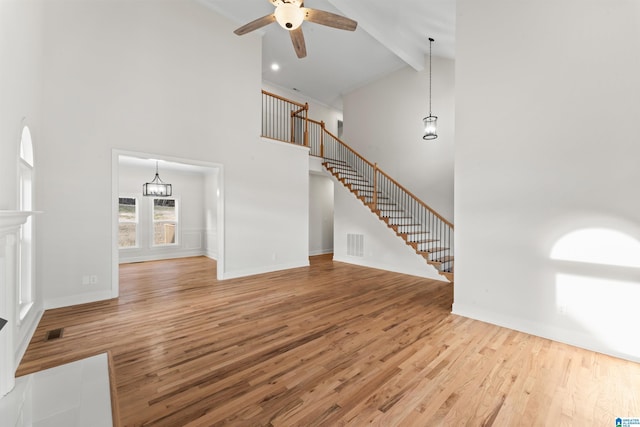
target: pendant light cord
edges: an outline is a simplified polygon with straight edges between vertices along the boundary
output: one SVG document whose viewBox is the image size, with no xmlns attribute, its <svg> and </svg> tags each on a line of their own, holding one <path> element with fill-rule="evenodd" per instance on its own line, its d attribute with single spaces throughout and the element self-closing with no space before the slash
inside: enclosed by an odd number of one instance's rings
<svg viewBox="0 0 640 427">
<path fill-rule="evenodd" d="M 433 38 L 429 38 L 430 43 L 429 56 L 429 116 L 433 115 L 432 114 L 431 104 L 432 94 L 432 59 L 431 60 L 432 54 L 432 44 L 435 40 Z"/>
</svg>

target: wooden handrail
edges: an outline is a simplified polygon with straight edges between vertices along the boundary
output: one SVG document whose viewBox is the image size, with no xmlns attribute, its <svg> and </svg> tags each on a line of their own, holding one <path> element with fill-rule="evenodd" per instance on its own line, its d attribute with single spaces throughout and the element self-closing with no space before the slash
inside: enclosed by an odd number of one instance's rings
<svg viewBox="0 0 640 427">
<path fill-rule="evenodd" d="M 344 142 L 327 130 L 324 131 L 347 148 L 366 163 L 379 172 L 383 175 L 399 188 L 406 193 L 411 197 L 441 220 L 453 230 L 454 228 L 453 224 L 440 215 L 440 214 L 425 203 L 421 199 L 416 196 L 410 191 L 400 184 L 377 166 L 377 165 L 370 162 Z M 377 181 L 374 177 L 374 186 Z"/>
<path fill-rule="evenodd" d="M 303 104 L 291 100 L 270 92 L 262 90 L 262 94 L 300 107 L 300 109 L 291 112 L 291 116 L 295 117 L 303 111 L 307 111 L 306 117 L 304 117 L 305 122 L 304 135 L 304 145 L 310 147 L 308 127 L 310 122 L 321 127 L 320 142 L 320 156 L 324 159 L 324 135 L 325 133 L 347 149 L 361 161 L 373 169 L 374 173 L 374 200 L 377 200 L 377 191 L 378 183 L 377 174 L 378 172 L 404 193 L 415 200 L 419 204 L 448 226 L 453 230 L 454 228 L 453 224 L 438 213 L 410 191 L 399 183 L 378 167 L 377 163 L 375 164 L 369 161 L 363 156 L 335 135 L 326 129 L 324 122 L 311 119 L 308 116 L 308 103 Z M 293 124 L 292 122 L 291 137 L 293 139 Z"/>
<path fill-rule="evenodd" d="M 306 113 L 302 119 L 305 121 L 304 135 L 303 138 L 305 146 L 309 147 L 308 134 L 308 124 L 309 120 L 308 115 L 308 103 L 306 103 L 299 109 L 291 112 L 291 118 L 297 118 L 299 113 L 304 112 Z M 291 124 L 291 134 L 292 142 L 294 142 L 294 123 L 292 119 Z M 295 105 L 299 105 L 289 100 L 285 100 Z"/>
<path fill-rule="evenodd" d="M 363 161 L 367 164 L 372 167 L 374 167 L 374 164 L 369 161 L 352 148 L 351 147 L 329 131 L 325 129 L 324 132 L 325 132 L 357 156 Z"/>
<path fill-rule="evenodd" d="M 264 90 L 262 90 L 262 94 L 270 96 L 280 100 L 283 101 L 296 105 L 302 108 L 305 108 L 305 104 L 299 103 L 283 97 Z"/>
<path fill-rule="evenodd" d="M 416 196 L 410 191 L 400 184 L 386 173 L 378 168 L 377 171 L 379 172 L 411 197 L 441 220 L 453 230 L 455 226 L 450 222 L 444 218 L 436 211 L 429 206 Z"/>
</svg>

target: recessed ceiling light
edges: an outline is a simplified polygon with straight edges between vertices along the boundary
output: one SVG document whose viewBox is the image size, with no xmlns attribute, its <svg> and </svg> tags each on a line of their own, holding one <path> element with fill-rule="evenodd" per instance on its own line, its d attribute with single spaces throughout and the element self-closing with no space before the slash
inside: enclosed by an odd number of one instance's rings
<svg viewBox="0 0 640 427">
<path fill-rule="evenodd" d="M 278 71 L 280 68 L 279 64 L 275 63 L 272 63 L 271 65 L 271 69 L 274 71 Z"/>
</svg>

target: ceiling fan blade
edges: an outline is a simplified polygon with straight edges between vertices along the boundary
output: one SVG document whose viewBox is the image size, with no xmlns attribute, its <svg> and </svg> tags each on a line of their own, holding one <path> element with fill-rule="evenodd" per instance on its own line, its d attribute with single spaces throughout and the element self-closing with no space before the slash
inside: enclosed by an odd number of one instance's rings
<svg viewBox="0 0 640 427">
<path fill-rule="evenodd" d="M 306 51 L 306 47 L 303 33 L 301 27 L 298 27 L 297 29 L 289 31 L 292 42 L 296 53 L 299 58 L 303 58 L 307 55 Z"/>
<path fill-rule="evenodd" d="M 343 30 L 354 31 L 357 26 L 357 22 L 353 20 L 340 15 L 325 11 L 315 9 L 305 8 L 301 8 L 305 14 L 305 20 L 319 24 Z"/>
<path fill-rule="evenodd" d="M 257 19 L 246 24 L 236 29 L 234 33 L 238 35 L 243 35 L 250 32 L 263 27 L 276 21 L 274 14 L 270 14 Z"/>
</svg>

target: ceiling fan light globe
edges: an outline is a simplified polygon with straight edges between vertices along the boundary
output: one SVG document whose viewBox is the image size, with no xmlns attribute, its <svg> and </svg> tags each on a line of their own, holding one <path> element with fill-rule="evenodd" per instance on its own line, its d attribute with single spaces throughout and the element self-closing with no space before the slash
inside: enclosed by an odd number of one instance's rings
<svg viewBox="0 0 640 427">
<path fill-rule="evenodd" d="M 278 6 L 274 12 L 276 20 L 283 28 L 290 31 L 297 29 L 301 25 L 304 20 L 304 13 L 298 5 L 285 3 Z"/>
</svg>

